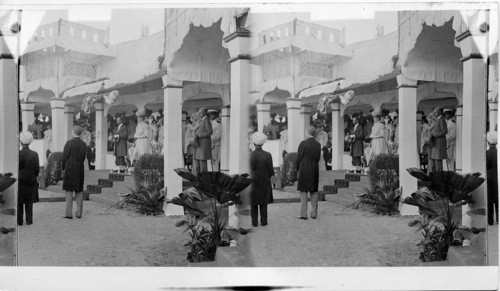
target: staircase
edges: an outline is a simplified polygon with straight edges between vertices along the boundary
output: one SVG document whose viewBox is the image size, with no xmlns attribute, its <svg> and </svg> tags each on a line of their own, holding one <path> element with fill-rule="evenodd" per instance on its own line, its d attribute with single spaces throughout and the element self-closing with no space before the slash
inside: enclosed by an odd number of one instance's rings
<svg viewBox="0 0 500 291">
<path fill-rule="evenodd" d="M 327 195 L 328 199 L 333 201 L 341 205 L 346 206 L 350 205 L 359 200 L 359 195 L 366 193 L 365 189 L 369 187 L 369 180 L 367 174 L 355 173 L 350 173 L 346 171 L 326 171 L 320 173 L 320 185 L 322 185 L 323 192 Z"/>
</svg>

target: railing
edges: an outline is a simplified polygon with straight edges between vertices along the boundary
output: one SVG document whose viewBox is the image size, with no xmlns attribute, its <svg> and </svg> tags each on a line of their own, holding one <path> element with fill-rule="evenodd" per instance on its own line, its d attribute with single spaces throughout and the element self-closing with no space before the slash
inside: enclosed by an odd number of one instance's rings
<svg viewBox="0 0 500 291">
<path fill-rule="evenodd" d="M 283 58 L 285 59 L 280 59 L 272 61 L 267 62 L 266 61 L 262 67 L 262 81 L 265 82 L 279 79 L 288 77 L 292 75 L 291 60 L 290 58 Z"/>
</svg>

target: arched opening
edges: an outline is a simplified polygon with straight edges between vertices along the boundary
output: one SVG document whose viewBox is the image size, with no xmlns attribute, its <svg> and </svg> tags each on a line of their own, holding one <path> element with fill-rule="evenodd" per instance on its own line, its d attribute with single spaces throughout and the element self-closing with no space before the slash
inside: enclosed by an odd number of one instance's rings
<svg viewBox="0 0 500 291">
<path fill-rule="evenodd" d="M 274 90 L 266 93 L 265 94 L 262 101 L 265 102 L 270 102 L 280 104 L 285 104 L 287 99 L 291 97 L 291 93 L 290 92 L 286 90 L 282 90 L 277 87 Z"/>
</svg>

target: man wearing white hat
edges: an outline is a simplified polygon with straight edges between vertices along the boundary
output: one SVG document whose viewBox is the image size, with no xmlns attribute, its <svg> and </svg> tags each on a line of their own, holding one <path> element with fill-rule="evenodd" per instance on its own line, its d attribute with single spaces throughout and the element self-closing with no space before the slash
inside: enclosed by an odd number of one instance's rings
<svg viewBox="0 0 500 291">
<path fill-rule="evenodd" d="M 443 112 L 446 121 L 448 133 L 446 134 L 447 152 L 447 161 L 448 171 L 455 171 L 455 162 L 456 130 L 456 126 L 455 122 L 452 117 L 453 117 L 453 111 L 450 109 L 444 109 Z"/>
<path fill-rule="evenodd" d="M 255 146 L 255 150 L 250 155 L 250 178 L 254 180 L 251 187 L 250 198 L 252 226 L 257 227 L 258 223 L 258 212 L 260 207 L 260 217 L 261 225 L 263 226 L 267 225 L 267 205 L 273 202 L 273 197 L 271 181 L 270 179 L 274 174 L 272 155 L 262 149 L 263 144 L 267 141 L 267 136 L 261 132 L 256 132 L 251 137 L 252 141 Z"/>
<path fill-rule="evenodd" d="M 498 206 L 498 184 L 497 161 L 497 150 L 496 146 L 497 142 L 498 132 L 494 131 L 492 132 L 488 132 L 487 137 L 489 148 L 486 153 L 487 177 L 487 217 L 489 225 L 493 225 L 494 221 L 494 211 L 497 225 L 499 221 Z"/>
<path fill-rule="evenodd" d="M 22 147 L 19 153 L 18 191 L 18 201 L 17 205 L 18 209 L 17 214 L 17 221 L 18 225 L 23 225 L 23 206 L 26 213 L 26 224 L 31 225 L 33 222 L 33 203 L 38 201 L 38 188 L 37 177 L 39 173 L 39 157 L 37 152 L 29 149 L 29 146 L 33 140 L 33 135 L 29 132 L 22 132 L 20 135 L 20 140 Z"/>
</svg>

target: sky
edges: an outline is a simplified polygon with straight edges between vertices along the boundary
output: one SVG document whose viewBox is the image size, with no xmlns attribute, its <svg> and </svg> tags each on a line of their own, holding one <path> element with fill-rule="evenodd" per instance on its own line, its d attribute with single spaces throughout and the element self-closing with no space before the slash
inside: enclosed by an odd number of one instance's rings
<svg viewBox="0 0 500 291">
<path fill-rule="evenodd" d="M 345 4 L 341 6 L 333 4 L 326 4 L 301 6 L 297 4 L 293 5 L 282 5 L 270 6 L 262 5 L 251 8 L 251 17 L 247 24 L 251 30 L 257 33 L 273 26 L 297 19 L 308 21 L 334 28 L 341 29 L 344 24 L 346 28 L 346 44 L 375 38 L 377 24 L 383 25 L 386 34 L 397 30 L 397 11 L 376 12 L 371 9 L 365 9 Z M 23 11 L 23 22 L 24 26 L 23 31 L 33 31 L 37 26 L 57 21 L 59 18 L 84 24 L 98 28 L 105 29 L 110 25 L 110 44 L 138 39 L 141 34 L 141 27 L 145 25 L 149 26 L 150 35 L 162 30 L 164 19 L 164 10 L 159 8 L 155 9 L 105 9 L 93 10 L 80 8 L 72 10 L 57 10 L 33 11 L 29 14 Z M 284 11 L 284 13 L 276 13 L 276 11 Z"/>
</svg>

